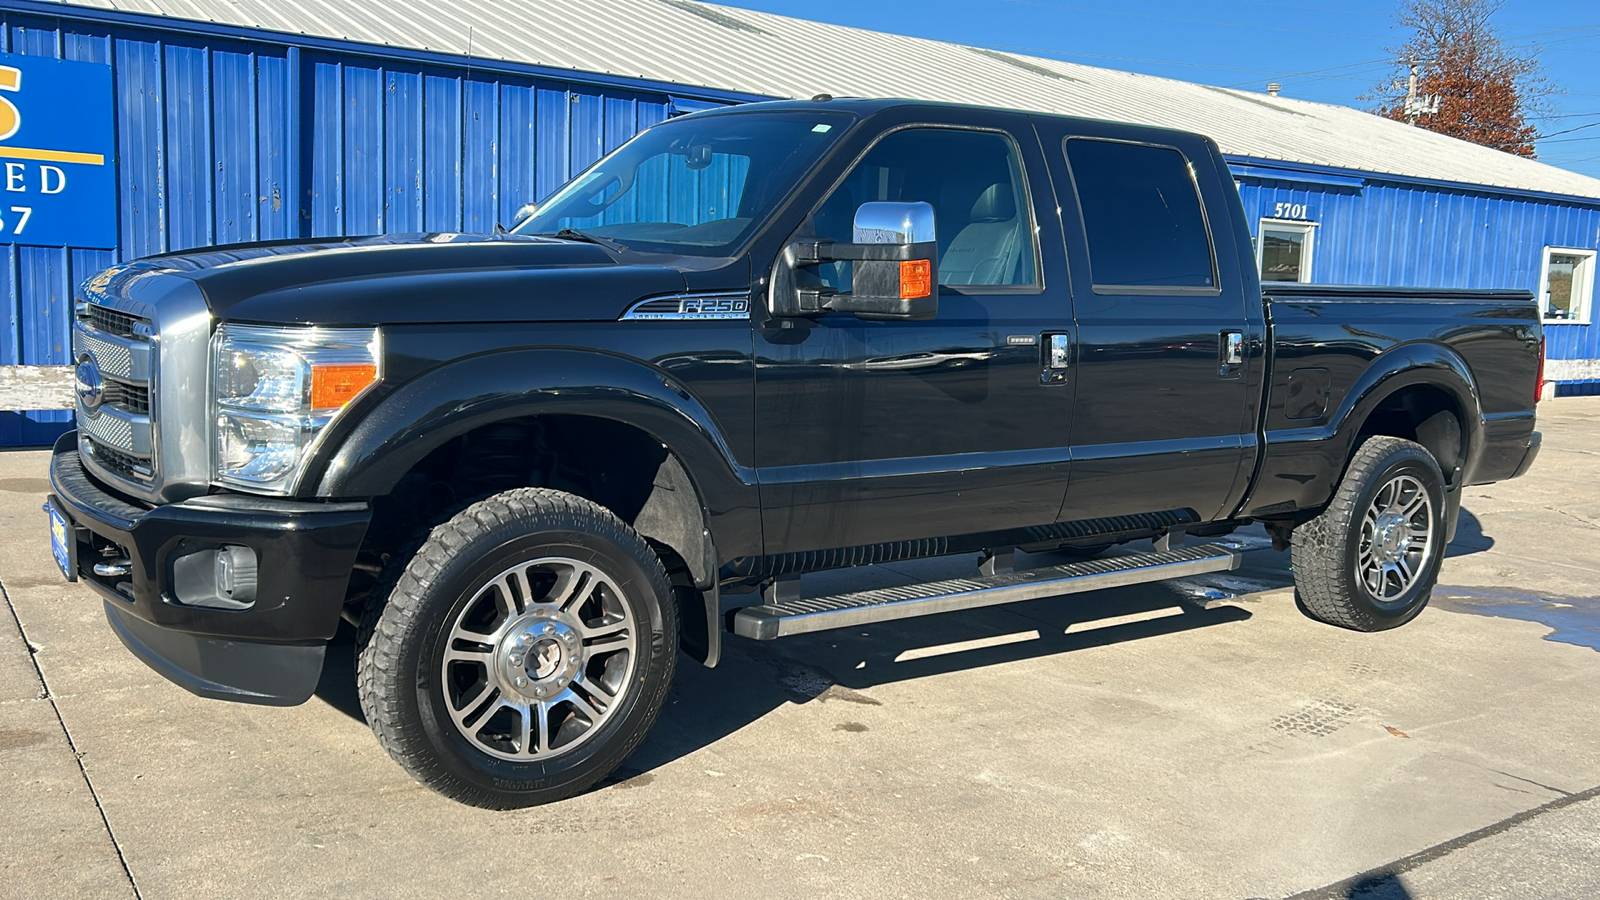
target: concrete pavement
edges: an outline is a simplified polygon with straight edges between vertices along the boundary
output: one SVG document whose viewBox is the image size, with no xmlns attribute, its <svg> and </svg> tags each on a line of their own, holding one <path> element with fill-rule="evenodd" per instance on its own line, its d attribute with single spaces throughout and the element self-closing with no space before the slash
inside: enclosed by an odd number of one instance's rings
<svg viewBox="0 0 1600 900">
<path fill-rule="evenodd" d="M 768 897 L 1577 897 L 1600 896 L 1600 715 L 1600 400 L 1574 397 L 1541 405 L 1544 454 L 1526 478 L 1467 491 L 1463 525 L 1430 610 L 1401 630 L 1371 636 L 1342 631 L 1307 620 L 1294 607 L 1286 560 L 1253 532 L 1245 569 L 1229 574 L 759 644 L 732 638 L 724 666 L 708 671 L 686 663 L 658 729 L 610 785 L 562 804 L 505 814 L 456 806 L 413 784 L 376 745 L 355 707 L 348 646 L 335 647 L 318 698 L 288 710 L 201 701 L 159 678 L 120 647 L 89 589 L 60 582 L 42 515 L 44 452 L 0 452 L 0 858 L 0 897 L 385 896 L 498 895 Z M 807 577 L 808 592 L 962 573 L 965 558 Z"/>
</svg>

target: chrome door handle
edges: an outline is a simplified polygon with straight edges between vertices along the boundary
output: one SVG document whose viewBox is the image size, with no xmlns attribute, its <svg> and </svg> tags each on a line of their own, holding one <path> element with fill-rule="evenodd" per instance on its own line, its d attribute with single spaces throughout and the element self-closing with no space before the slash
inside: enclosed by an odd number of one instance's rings
<svg viewBox="0 0 1600 900">
<path fill-rule="evenodd" d="M 1240 375 L 1240 371 L 1245 361 L 1245 346 L 1242 331 L 1224 331 L 1220 333 L 1219 354 L 1219 367 L 1218 376 L 1222 379 L 1237 379 Z"/>
<path fill-rule="evenodd" d="M 1224 332 L 1224 363 L 1229 366 L 1238 366 L 1244 364 L 1244 342 L 1242 332 Z"/>
<path fill-rule="evenodd" d="M 1041 384 L 1062 384 L 1066 382 L 1071 359 L 1071 341 L 1069 335 L 1062 333 L 1047 333 L 1042 335 L 1043 351 L 1043 370 L 1041 374 Z"/>
</svg>

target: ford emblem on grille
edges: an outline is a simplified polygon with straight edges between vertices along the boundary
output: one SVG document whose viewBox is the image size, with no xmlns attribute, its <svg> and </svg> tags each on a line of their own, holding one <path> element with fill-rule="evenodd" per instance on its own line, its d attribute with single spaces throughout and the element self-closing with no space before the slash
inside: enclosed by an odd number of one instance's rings
<svg viewBox="0 0 1600 900">
<path fill-rule="evenodd" d="M 85 353 L 75 369 L 75 387 L 77 398 L 84 409 L 92 413 L 96 411 L 103 401 L 103 381 L 97 364 L 92 355 Z"/>
</svg>

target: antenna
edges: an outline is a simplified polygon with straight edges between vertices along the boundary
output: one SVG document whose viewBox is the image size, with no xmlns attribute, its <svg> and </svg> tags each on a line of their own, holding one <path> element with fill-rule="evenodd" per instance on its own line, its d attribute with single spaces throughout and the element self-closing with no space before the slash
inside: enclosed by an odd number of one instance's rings
<svg viewBox="0 0 1600 900">
<path fill-rule="evenodd" d="M 468 27 L 466 61 L 466 76 L 469 81 L 471 77 L 473 55 L 473 26 L 469 25 Z"/>
</svg>

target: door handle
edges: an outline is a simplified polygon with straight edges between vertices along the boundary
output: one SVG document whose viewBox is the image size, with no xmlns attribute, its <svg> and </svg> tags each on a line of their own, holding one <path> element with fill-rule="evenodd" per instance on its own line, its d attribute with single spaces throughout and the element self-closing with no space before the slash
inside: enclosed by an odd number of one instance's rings
<svg viewBox="0 0 1600 900">
<path fill-rule="evenodd" d="M 1238 377 L 1238 369 L 1244 364 L 1245 358 L 1244 337 L 1242 332 L 1225 330 L 1220 333 L 1219 353 L 1220 357 L 1219 377 L 1225 378 Z"/>
<path fill-rule="evenodd" d="M 1047 333 L 1042 335 L 1043 361 L 1043 369 L 1041 375 L 1041 384 L 1066 384 L 1071 358 L 1071 341 L 1069 335 L 1061 333 Z"/>
</svg>

